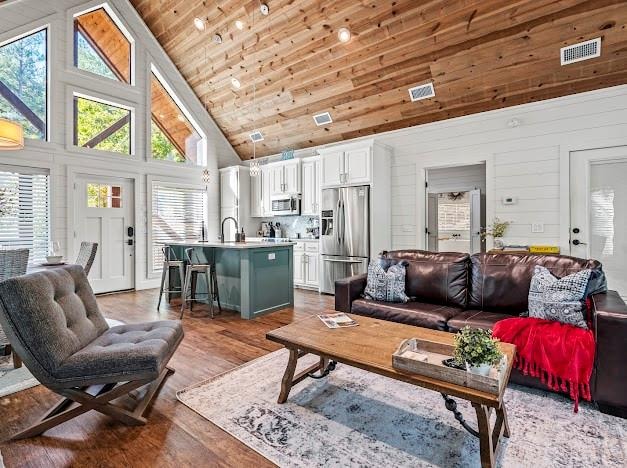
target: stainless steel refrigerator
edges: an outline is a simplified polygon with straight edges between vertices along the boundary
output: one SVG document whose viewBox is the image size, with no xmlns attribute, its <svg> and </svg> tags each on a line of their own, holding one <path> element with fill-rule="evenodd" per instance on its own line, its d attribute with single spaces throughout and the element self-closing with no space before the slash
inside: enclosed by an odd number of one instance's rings
<svg viewBox="0 0 627 468">
<path fill-rule="evenodd" d="M 335 188 L 322 190 L 321 205 L 321 222 L 320 245 L 322 276 L 321 292 L 334 294 L 334 284 L 336 280 L 366 272 L 370 254 L 370 234 L 369 230 L 370 222 L 370 186 L 358 186 L 354 187 Z"/>
</svg>

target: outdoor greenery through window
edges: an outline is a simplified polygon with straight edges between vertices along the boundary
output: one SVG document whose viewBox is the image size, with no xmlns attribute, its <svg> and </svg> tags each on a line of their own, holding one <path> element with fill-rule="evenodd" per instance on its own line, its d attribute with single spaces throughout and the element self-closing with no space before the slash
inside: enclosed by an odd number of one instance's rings
<svg viewBox="0 0 627 468">
<path fill-rule="evenodd" d="M 82 147 L 127 154 L 131 154 L 131 112 L 127 109 L 81 97 L 74 96 L 74 105 L 75 145 Z"/>
<path fill-rule="evenodd" d="M 46 140 L 47 112 L 47 30 L 43 29 L 29 35 L 0 46 L 0 117 L 19 123 L 24 127 L 25 138 Z"/>
<path fill-rule="evenodd" d="M 151 118 L 151 141 L 152 155 L 153 159 L 184 163 L 188 161 L 194 164 L 199 164 L 200 145 L 202 138 L 154 73 L 153 72 L 151 87 Z"/>
<path fill-rule="evenodd" d="M 0 166 L 0 249 L 28 248 L 30 250 L 29 265 L 43 263 L 48 254 L 49 238 L 49 205 L 48 200 L 49 174 L 43 173 L 20 171 Z"/>
<path fill-rule="evenodd" d="M 74 21 L 74 61 L 77 68 L 108 78 L 131 84 L 131 51 L 132 45 L 113 19 L 103 7 L 77 16 Z"/>
</svg>

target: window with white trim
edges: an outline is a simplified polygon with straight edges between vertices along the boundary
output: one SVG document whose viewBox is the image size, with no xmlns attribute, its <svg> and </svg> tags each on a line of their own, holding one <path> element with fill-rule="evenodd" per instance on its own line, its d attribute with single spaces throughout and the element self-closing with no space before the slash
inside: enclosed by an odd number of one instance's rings
<svg viewBox="0 0 627 468">
<path fill-rule="evenodd" d="M 203 227 L 206 223 L 206 193 L 204 189 L 191 186 L 176 185 L 153 181 L 152 189 L 151 236 L 152 263 L 150 267 L 153 272 L 161 271 L 163 262 L 162 247 L 166 244 L 172 242 L 200 240 Z"/>
<path fill-rule="evenodd" d="M 47 172 L 6 166 L 0 166 L 0 248 L 14 249 L 19 248 L 26 248 L 30 249 L 29 262 L 30 266 L 44 262 L 48 252 L 50 238 L 49 215 L 49 176 Z"/>
</svg>

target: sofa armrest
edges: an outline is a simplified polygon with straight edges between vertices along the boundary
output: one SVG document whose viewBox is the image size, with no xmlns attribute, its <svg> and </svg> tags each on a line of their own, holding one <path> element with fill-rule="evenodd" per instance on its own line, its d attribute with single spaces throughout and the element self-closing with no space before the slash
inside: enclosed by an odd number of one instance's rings
<svg viewBox="0 0 627 468">
<path fill-rule="evenodd" d="M 593 316 L 596 344 L 596 375 L 593 388 L 593 397 L 603 411 L 619 415 L 627 415 L 627 366 L 625 366 L 625 356 L 627 356 L 627 307 L 616 291 L 607 291 L 606 293 L 594 294 L 592 298 L 594 317 Z"/>
<path fill-rule="evenodd" d="M 351 311 L 352 302 L 360 297 L 365 289 L 367 281 L 367 274 L 363 274 L 335 281 L 335 310 L 346 313 L 350 313 Z"/>
</svg>

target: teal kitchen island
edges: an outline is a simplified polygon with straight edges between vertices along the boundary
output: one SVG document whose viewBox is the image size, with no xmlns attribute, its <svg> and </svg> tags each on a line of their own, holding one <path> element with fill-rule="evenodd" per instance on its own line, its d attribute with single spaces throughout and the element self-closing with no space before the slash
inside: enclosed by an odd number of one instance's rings
<svg viewBox="0 0 627 468">
<path fill-rule="evenodd" d="M 293 306 L 293 243 L 268 243 L 250 242 L 240 243 L 200 242 L 176 242 L 167 244 L 179 259 L 185 259 L 185 249 L 193 248 L 200 262 L 215 263 L 221 307 L 240 312 L 242 318 L 249 319 L 280 309 Z M 196 289 L 197 294 L 204 298 L 207 291 L 206 279 L 200 277 Z M 169 275 L 171 289 L 180 285 L 177 275 Z"/>
</svg>

